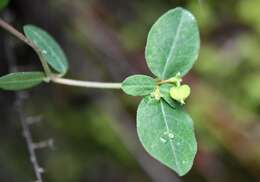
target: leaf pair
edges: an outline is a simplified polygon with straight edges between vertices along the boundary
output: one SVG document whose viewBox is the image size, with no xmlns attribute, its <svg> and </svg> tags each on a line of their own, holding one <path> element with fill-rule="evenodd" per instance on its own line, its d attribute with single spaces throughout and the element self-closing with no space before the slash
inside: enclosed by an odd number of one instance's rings
<svg viewBox="0 0 260 182">
<path fill-rule="evenodd" d="M 68 68 L 68 62 L 66 57 L 63 51 L 57 42 L 45 31 L 35 26 L 29 25 L 24 26 L 24 31 L 27 38 L 32 41 L 37 48 L 37 53 L 39 57 L 43 61 L 47 63 L 56 71 L 63 76 L 67 72 Z M 7 90 L 21 90 L 30 88 L 35 86 L 43 82 L 47 78 L 43 72 L 19 72 L 17 73 L 13 73 L 0 77 L 0 88 Z"/>
<path fill-rule="evenodd" d="M 137 114 L 137 129 L 139 138 L 145 149 L 155 158 L 182 176 L 188 172 L 192 166 L 197 149 L 197 145 L 194 133 L 193 124 L 192 120 L 182 107 L 171 98 L 170 91 L 172 84 L 159 84 L 158 80 L 167 80 L 177 75 L 184 76 L 192 67 L 198 56 L 200 44 L 199 32 L 196 21 L 191 13 L 181 8 L 177 8 L 169 11 L 159 18 L 157 22 L 152 27 L 148 36 L 145 54 L 147 63 L 150 70 L 158 79 L 143 75 L 136 75 L 128 77 L 122 84 L 122 88 L 125 93 L 134 96 L 145 96 L 138 107 Z M 153 96 L 159 94 L 158 98 Z"/>
</svg>

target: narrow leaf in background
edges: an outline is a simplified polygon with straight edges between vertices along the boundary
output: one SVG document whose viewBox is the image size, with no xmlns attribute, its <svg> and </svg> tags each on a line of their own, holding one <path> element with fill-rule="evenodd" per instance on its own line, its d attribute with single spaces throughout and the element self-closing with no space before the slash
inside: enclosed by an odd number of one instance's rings
<svg viewBox="0 0 260 182">
<path fill-rule="evenodd" d="M 146 49 L 145 53 L 148 66 L 152 72 L 154 74 L 161 79 L 166 79 L 174 76 L 180 71 L 181 76 L 185 75 L 192 67 L 198 56 L 199 49 L 200 43 L 199 33 L 196 21 L 193 15 L 188 11 L 181 8 L 177 8 L 169 11 L 159 18 L 157 22 L 153 25 L 148 35 Z"/>
<path fill-rule="evenodd" d="M 141 102 L 138 108 L 137 115 L 137 129 L 139 138 L 145 149 L 156 159 L 175 171 L 181 176 L 185 174 L 191 169 L 197 150 L 197 145 L 194 132 L 193 123 L 192 119 L 189 116 L 183 109 L 182 107 L 177 107 L 174 109 L 162 99 L 158 101 L 147 96 Z"/>
<path fill-rule="evenodd" d="M 37 27 L 32 25 L 28 25 L 24 26 L 24 32 L 27 38 L 31 40 L 39 49 L 39 53 L 46 62 L 56 71 L 63 75 L 67 72 L 68 68 L 68 62 L 66 57 L 63 51 L 57 42 L 45 31 L 40 28 Z"/>
<path fill-rule="evenodd" d="M 40 72 L 18 72 L 16 73 L 11 73 L 7 75 L 0 77 L 0 88 L 6 90 L 21 90 L 33 87 L 39 84 L 44 81 L 45 77 L 44 73 Z"/>
<path fill-rule="evenodd" d="M 156 86 L 156 82 L 152 77 L 144 75 L 134 75 L 125 79 L 122 84 L 122 89 L 126 94 L 134 96 L 143 96 L 147 95 L 151 93 L 155 90 Z"/>
</svg>

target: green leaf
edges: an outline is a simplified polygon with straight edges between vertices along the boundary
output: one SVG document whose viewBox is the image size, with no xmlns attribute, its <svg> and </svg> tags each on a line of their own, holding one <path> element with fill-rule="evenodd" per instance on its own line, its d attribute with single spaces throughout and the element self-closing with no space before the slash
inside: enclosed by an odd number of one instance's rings
<svg viewBox="0 0 260 182">
<path fill-rule="evenodd" d="M 6 90 L 21 90 L 33 87 L 39 84 L 44 81 L 45 77 L 44 73 L 40 72 L 18 72 L 16 73 L 11 73 L 7 75 L 0 77 L 0 88 Z"/>
<path fill-rule="evenodd" d="M 24 30 L 26 37 L 32 41 L 38 48 L 39 50 L 38 54 L 39 53 L 46 62 L 56 71 L 62 74 L 63 75 L 67 72 L 68 68 L 68 62 L 66 57 L 63 51 L 57 42 L 45 31 L 35 26 L 31 25 L 26 25 L 25 27 L 24 25 Z"/>
<path fill-rule="evenodd" d="M 176 85 L 172 84 L 163 84 L 161 85 L 160 86 L 160 92 L 161 96 L 171 107 L 176 108 L 179 103 L 178 103 L 174 100 L 172 98 L 170 94 L 170 89 L 174 86 Z"/>
<path fill-rule="evenodd" d="M 0 10 L 4 9 L 8 4 L 9 2 L 9 0 L 0 0 Z"/>
<path fill-rule="evenodd" d="M 148 95 L 154 91 L 156 87 L 156 81 L 151 77 L 144 75 L 134 75 L 125 79 L 122 84 L 122 89 L 126 94 L 134 96 L 143 96 Z"/>
<path fill-rule="evenodd" d="M 148 66 L 154 75 L 161 79 L 166 79 L 174 76 L 180 71 L 181 76 L 185 75 L 192 67 L 198 56 L 199 49 L 200 43 L 199 33 L 196 21 L 192 14 L 188 11 L 184 9 L 180 8 L 176 8 L 167 12 L 161 17 L 158 20 L 152 27 L 148 35 L 146 49 L 145 53 Z"/>
<path fill-rule="evenodd" d="M 177 107 L 174 109 L 163 100 L 162 99 L 158 101 L 149 97 L 143 99 L 138 108 L 137 115 L 137 129 L 139 138 L 144 147 L 150 155 L 178 173 L 181 177 L 185 174 L 191 169 L 197 149 L 197 145 L 194 133 L 193 124 L 192 120 L 188 114 L 181 107 Z"/>
</svg>

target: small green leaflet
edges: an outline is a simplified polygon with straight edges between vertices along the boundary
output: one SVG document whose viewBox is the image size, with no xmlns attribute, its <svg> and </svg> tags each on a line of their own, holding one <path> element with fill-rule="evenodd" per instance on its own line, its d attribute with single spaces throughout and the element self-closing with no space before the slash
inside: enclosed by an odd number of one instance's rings
<svg viewBox="0 0 260 182">
<path fill-rule="evenodd" d="M 35 26 L 31 25 L 28 25 L 24 26 L 24 32 L 27 38 L 31 40 L 38 48 L 39 50 L 38 54 L 40 54 L 43 59 L 44 60 L 56 71 L 63 75 L 67 72 L 68 68 L 68 62 L 66 57 L 63 51 L 57 42 L 45 31 Z"/>
<path fill-rule="evenodd" d="M 150 155 L 178 173 L 181 176 L 185 175 L 191 168 L 197 151 L 197 145 L 194 133 L 193 124 L 192 120 L 186 112 L 181 107 L 177 107 L 174 109 L 162 99 L 158 101 L 147 96 L 143 99 L 138 108 L 137 113 L 137 130 L 139 138 L 144 147 Z"/>
<path fill-rule="evenodd" d="M 4 9 L 8 4 L 9 2 L 9 0 L 0 0 L 0 10 Z"/>
<path fill-rule="evenodd" d="M 144 75 L 134 75 L 125 79 L 122 84 L 122 89 L 126 94 L 134 96 L 143 96 L 147 95 L 151 93 L 155 90 L 156 86 L 156 81 L 151 77 Z"/>
<path fill-rule="evenodd" d="M 175 76 L 179 71 L 181 76 L 185 75 L 192 67 L 198 56 L 199 49 L 200 45 L 200 41 L 198 27 L 195 19 L 193 15 L 188 11 L 182 8 L 176 8 L 169 11 L 159 18 L 155 24 L 152 27 L 148 35 L 148 36 L 145 54 L 148 66 L 154 75 L 163 80 Z"/>
<path fill-rule="evenodd" d="M 44 81 L 45 77 L 44 73 L 40 72 L 18 72 L 16 73 L 11 73 L 7 75 L 0 77 L 0 88 L 6 90 L 21 90 L 33 87 L 39 84 Z"/>
</svg>

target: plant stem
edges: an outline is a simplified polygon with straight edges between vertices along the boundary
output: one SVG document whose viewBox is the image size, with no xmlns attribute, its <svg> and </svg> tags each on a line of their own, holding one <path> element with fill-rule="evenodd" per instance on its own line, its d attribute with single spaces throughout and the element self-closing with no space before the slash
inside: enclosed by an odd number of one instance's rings
<svg viewBox="0 0 260 182">
<path fill-rule="evenodd" d="M 2 19 L 0 17 L 0 27 L 1 27 L 19 39 L 31 47 L 37 54 L 40 59 L 42 65 L 45 72 L 48 77 L 50 77 L 52 74 L 50 69 L 48 65 L 43 59 L 41 54 L 40 51 L 37 46 L 35 46 L 33 42 L 25 37 L 22 33 L 18 31 L 12 26 L 6 22 Z"/>
<path fill-rule="evenodd" d="M 43 182 L 42 175 L 43 170 L 40 166 L 38 162 L 38 161 L 34 147 L 34 144 L 31 132 L 29 126 L 27 122 L 27 117 L 25 113 L 23 108 L 26 93 L 22 92 L 17 92 L 15 95 L 16 99 L 15 106 L 16 111 L 17 111 L 22 128 L 24 137 L 26 142 L 30 157 L 30 160 L 34 170 L 35 175 L 37 179 L 37 182 Z M 10 39 L 5 38 L 4 41 L 4 49 L 10 71 L 14 72 L 17 71 L 16 60 L 16 58 L 14 52 L 14 45 L 12 44 L 12 40 Z"/>
<path fill-rule="evenodd" d="M 181 79 L 179 80 L 175 79 L 177 80 L 173 79 L 170 79 L 166 80 L 161 80 L 156 83 L 159 85 L 169 83 L 176 84 L 176 86 L 180 86 L 182 81 Z"/>
<path fill-rule="evenodd" d="M 52 82 L 65 85 L 81 87 L 92 88 L 110 89 L 121 89 L 122 84 L 120 83 L 110 83 L 98 82 L 82 81 L 77 80 L 67 79 L 56 77 L 52 77 L 51 80 Z"/>
<path fill-rule="evenodd" d="M 30 40 L 25 37 L 24 35 L 2 19 L 0 17 L 0 27 L 1 27 L 19 39 L 31 47 L 37 54 L 40 59 L 42 65 L 47 77 L 47 82 L 52 81 L 52 82 L 61 84 L 66 85 L 82 87 L 91 88 L 111 89 L 121 89 L 121 83 L 111 83 L 95 82 L 83 81 L 68 79 L 60 78 L 56 76 L 51 72 L 50 68 L 45 60 L 43 60 L 42 55 L 40 51 L 36 45 Z"/>
<path fill-rule="evenodd" d="M 159 85 L 167 83 L 173 83 L 171 81 L 167 80 L 161 80 L 156 83 Z"/>
<path fill-rule="evenodd" d="M 0 19 L 0 26 L 4 29 L 12 34 L 16 37 L 21 40 L 28 45 L 33 48 L 35 47 L 33 43 L 28 39 L 20 32 L 16 30 L 16 29 L 6 22 L 1 18 Z"/>
<path fill-rule="evenodd" d="M 16 108 L 18 112 L 22 126 L 23 132 L 23 134 L 25 138 L 27 145 L 28 150 L 30 155 L 30 160 L 33 166 L 34 172 L 36 176 L 37 180 L 37 182 L 43 182 L 42 176 L 43 170 L 40 166 L 37 159 L 36 154 L 34 147 L 34 143 L 33 142 L 31 133 L 28 125 L 26 122 L 26 117 L 24 111 L 23 112 L 21 108 L 23 107 L 22 105 L 23 97 L 21 93 L 18 93 L 17 95 L 18 99 L 17 97 L 18 100 L 16 104 Z"/>
</svg>

